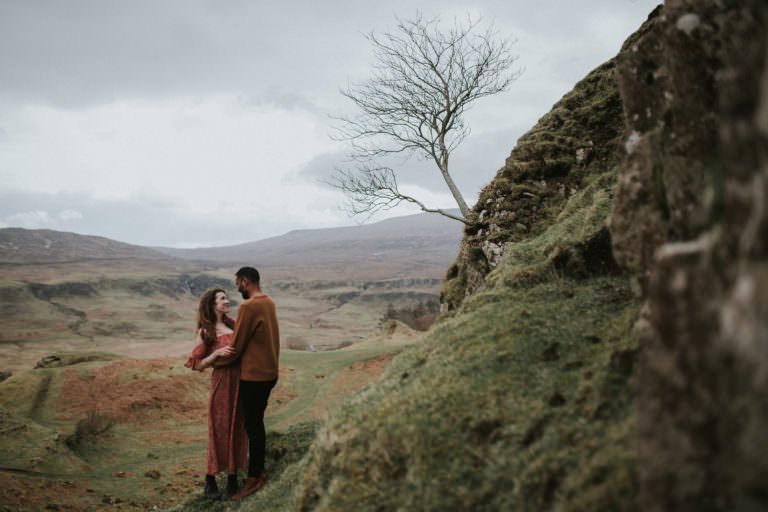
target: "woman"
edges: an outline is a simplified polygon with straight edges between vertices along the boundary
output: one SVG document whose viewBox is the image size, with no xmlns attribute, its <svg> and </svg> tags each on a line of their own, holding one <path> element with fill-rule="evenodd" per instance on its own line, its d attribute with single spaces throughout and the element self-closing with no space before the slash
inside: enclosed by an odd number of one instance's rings
<svg viewBox="0 0 768 512">
<path fill-rule="evenodd" d="M 246 470 L 247 437 L 243 419 L 237 408 L 240 373 L 240 364 L 233 364 L 213 369 L 208 407 L 208 438 L 206 458 L 205 497 L 218 498 L 219 494 L 215 478 L 216 473 L 227 470 L 228 476 L 226 493 L 229 497 L 238 491 L 237 470 Z M 227 314 L 229 310 L 229 301 L 224 290 L 216 288 L 207 291 L 200 297 L 197 319 L 197 343 L 184 366 L 200 371 L 213 365 L 216 358 L 230 356 L 233 351 L 229 344 L 232 338 L 234 322 Z"/>
</svg>

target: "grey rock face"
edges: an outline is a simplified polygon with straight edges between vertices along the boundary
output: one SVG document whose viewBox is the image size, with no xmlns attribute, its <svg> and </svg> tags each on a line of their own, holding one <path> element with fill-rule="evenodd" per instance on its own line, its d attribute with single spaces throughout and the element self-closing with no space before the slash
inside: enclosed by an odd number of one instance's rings
<svg viewBox="0 0 768 512">
<path fill-rule="evenodd" d="M 716 1 L 668 0 L 659 21 L 636 44 L 637 51 L 625 53 L 617 65 L 627 124 L 629 155 L 621 168 L 610 227 L 616 260 L 631 271 L 647 303 L 637 329 L 643 351 L 637 379 L 638 399 L 639 472 L 642 510 L 760 510 L 768 506 L 766 487 L 768 472 L 768 272 L 768 132 L 765 128 L 768 99 L 768 67 L 766 63 L 768 5 L 760 1 Z"/>
</svg>

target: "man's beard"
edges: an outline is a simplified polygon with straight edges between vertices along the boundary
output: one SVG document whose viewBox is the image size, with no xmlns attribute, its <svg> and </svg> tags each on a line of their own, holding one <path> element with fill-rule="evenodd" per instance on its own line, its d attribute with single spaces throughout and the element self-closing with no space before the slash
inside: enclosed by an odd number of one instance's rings
<svg viewBox="0 0 768 512">
<path fill-rule="evenodd" d="M 247 290 L 245 289 L 241 289 L 237 290 L 239 291 L 241 295 L 245 300 L 249 299 L 249 294 Z"/>
</svg>

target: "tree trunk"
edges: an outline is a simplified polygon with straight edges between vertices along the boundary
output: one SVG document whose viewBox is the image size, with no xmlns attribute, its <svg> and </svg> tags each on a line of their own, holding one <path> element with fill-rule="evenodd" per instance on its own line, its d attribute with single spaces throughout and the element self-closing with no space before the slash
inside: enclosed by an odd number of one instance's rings
<svg viewBox="0 0 768 512">
<path fill-rule="evenodd" d="M 437 163 L 443 177 L 461 212 L 462 217 L 467 221 L 469 221 L 471 215 L 471 211 L 458 188 L 452 178 L 448 170 L 448 159 L 449 155 L 444 140 L 444 134 L 439 137 L 440 159 Z"/>
<path fill-rule="evenodd" d="M 441 168 L 441 173 L 450 191 L 458 205 L 461 212 L 462 216 L 465 220 L 469 220 L 471 215 L 471 211 L 464 199 L 461 193 L 454 182 L 448 171 Z"/>
</svg>

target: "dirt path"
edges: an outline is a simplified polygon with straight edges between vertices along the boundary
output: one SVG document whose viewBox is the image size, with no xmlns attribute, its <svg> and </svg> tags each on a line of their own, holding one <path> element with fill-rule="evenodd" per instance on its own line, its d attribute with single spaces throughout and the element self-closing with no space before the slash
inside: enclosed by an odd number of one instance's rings
<svg viewBox="0 0 768 512">
<path fill-rule="evenodd" d="M 48 398 L 52 380 L 53 380 L 53 375 L 49 373 L 43 376 L 41 380 L 31 406 L 30 411 L 30 418 L 39 423 L 43 423 L 43 419 L 42 414 L 43 406 Z"/>
</svg>

